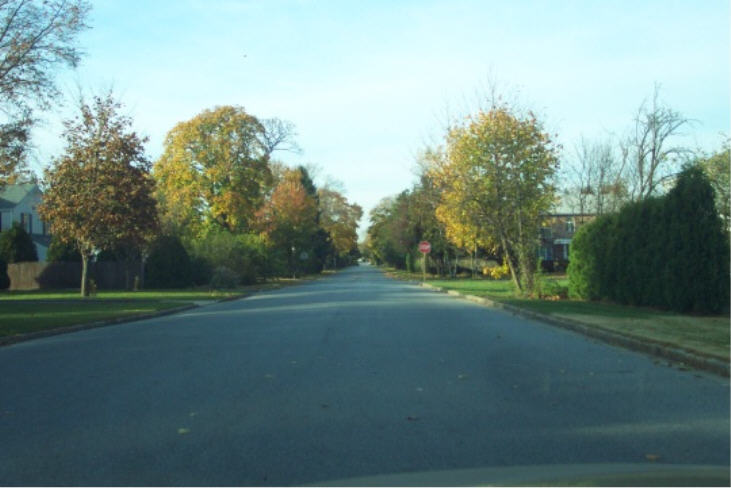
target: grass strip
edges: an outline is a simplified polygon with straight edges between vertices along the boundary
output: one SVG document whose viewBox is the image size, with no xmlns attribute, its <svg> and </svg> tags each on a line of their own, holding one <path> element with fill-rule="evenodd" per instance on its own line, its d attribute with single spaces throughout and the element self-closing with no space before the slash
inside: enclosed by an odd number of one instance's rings
<svg viewBox="0 0 731 488">
<path fill-rule="evenodd" d="M 588 325 L 618 333 L 641 340 L 647 340 L 686 350 L 726 361 L 730 358 L 730 338 L 729 315 L 703 316 L 684 315 L 643 307 L 635 307 L 608 303 L 577 300 L 545 300 L 528 298 L 517 296 L 511 280 L 465 279 L 445 280 L 427 276 L 427 283 L 444 289 L 457 291 L 464 294 L 480 296 L 542 314 L 571 319 Z M 402 271 L 388 270 L 389 274 L 397 278 L 422 281 L 418 273 L 407 273 Z M 556 281 L 566 287 L 566 277 L 549 277 L 543 278 Z"/>
<path fill-rule="evenodd" d="M 70 300 L 66 302 L 7 302 L 0 304 L 0 336 L 9 336 L 82 324 L 111 319 L 129 317 L 161 311 L 182 306 L 180 302 L 156 301 L 148 300 L 117 302 L 103 301 L 88 301 Z"/>
<path fill-rule="evenodd" d="M 0 337 L 4 337 L 113 319 L 138 316 L 179 307 L 186 302 L 205 302 L 245 296 L 254 292 L 282 288 L 314 280 L 320 276 L 310 275 L 298 278 L 281 278 L 228 290 L 190 289 L 179 290 L 99 291 L 94 297 L 82 298 L 77 290 L 48 290 L 8 291 L 0 292 Z"/>
</svg>

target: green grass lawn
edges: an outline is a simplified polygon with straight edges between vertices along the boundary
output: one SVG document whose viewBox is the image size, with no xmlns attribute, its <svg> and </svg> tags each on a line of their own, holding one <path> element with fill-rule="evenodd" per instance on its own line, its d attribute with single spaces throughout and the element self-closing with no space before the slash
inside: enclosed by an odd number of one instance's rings
<svg viewBox="0 0 731 488">
<path fill-rule="evenodd" d="M 8 336 L 57 328 L 109 319 L 134 316 L 164 310 L 181 306 L 180 302 L 148 300 L 113 301 L 99 300 L 88 301 L 70 300 L 56 302 L 32 301 L 6 301 L 0 305 L 0 336 Z"/>
<path fill-rule="evenodd" d="M 576 320 L 587 325 L 608 330 L 641 339 L 646 339 L 729 361 L 730 324 L 728 315 L 714 316 L 696 316 L 684 315 L 642 307 L 634 307 L 607 303 L 576 300 L 544 300 L 518 297 L 511 280 L 466 279 L 443 280 L 433 276 L 427 276 L 427 282 L 432 285 L 466 294 L 485 297 L 501 302 L 544 314 Z M 389 269 L 388 273 L 397 278 L 406 279 L 421 280 L 421 275 L 414 273 L 410 274 Z M 567 286 L 566 276 L 548 276 L 543 279 L 556 281 L 560 286 Z"/>
<path fill-rule="evenodd" d="M 258 291 L 294 285 L 315 279 L 315 276 L 306 276 L 298 279 L 282 278 L 229 290 L 188 289 L 178 290 L 100 291 L 92 297 L 82 298 L 78 290 L 52 290 L 6 291 L 0 292 L 0 337 L 89 323 L 102 320 L 129 317 L 179 307 L 191 302 L 212 301 L 228 298 L 242 296 Z"/>
</svg>

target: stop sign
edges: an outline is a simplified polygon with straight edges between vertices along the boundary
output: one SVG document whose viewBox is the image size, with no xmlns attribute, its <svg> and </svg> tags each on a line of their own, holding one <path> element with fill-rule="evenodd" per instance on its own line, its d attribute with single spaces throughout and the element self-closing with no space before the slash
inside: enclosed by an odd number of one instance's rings
<svg viewBox="0 0 731 488">
<path fill-rule="evenodd" d="M 420 252 L 425 254 L 430 253 L 431 249 L 431 244 L 427 241 L 421 241 L 419 244 L 419 250 Z"/>
</svg>

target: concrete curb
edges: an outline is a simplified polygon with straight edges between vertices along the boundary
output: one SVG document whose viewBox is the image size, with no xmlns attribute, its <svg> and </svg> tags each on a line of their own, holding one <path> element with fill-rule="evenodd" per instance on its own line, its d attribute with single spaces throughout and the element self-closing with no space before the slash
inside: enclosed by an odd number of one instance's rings
<svg viewBox="0 0 731 488">
<path fill-rule="evenodd" d="M 725 377 L 729 377 L 729 363 L 718 359 L 701 355 L 666 344 L 646 340 L 642 340 L 570 319 L 556 317 L 535 312 L 492 300 L 488 298 L 471 295 L 466 295 L 453 290 L 448 290 L 425 283 L 419 283 L 422 287 L 497 309 L 501 309 L 522 317 L 536 320 L 577 332 L 609 344 L 629 349 L 678 363 L 682 366 L 686 366 L 710 372 Z"/>
</svg>

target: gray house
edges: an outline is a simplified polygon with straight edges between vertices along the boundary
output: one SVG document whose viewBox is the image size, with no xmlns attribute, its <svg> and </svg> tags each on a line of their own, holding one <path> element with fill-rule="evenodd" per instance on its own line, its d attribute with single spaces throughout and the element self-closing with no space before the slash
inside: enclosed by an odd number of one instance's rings
<svg viewBox="0 0 731 488">
<path fill-rule="evenodd" d="M 4 189 L 0 191 L 0 230 L 4 231 L 10 228 L 14 222 L 19 222 L 30 235 L 36 247 L 39 261 L 45 261 L 50 241 L 50 235 L 46 224 L 40 218 L 37 211 L 37 206 L 41 203 L 42 193 L 37 184 L 33 183 L 7 184 Z"/>
</svg>

